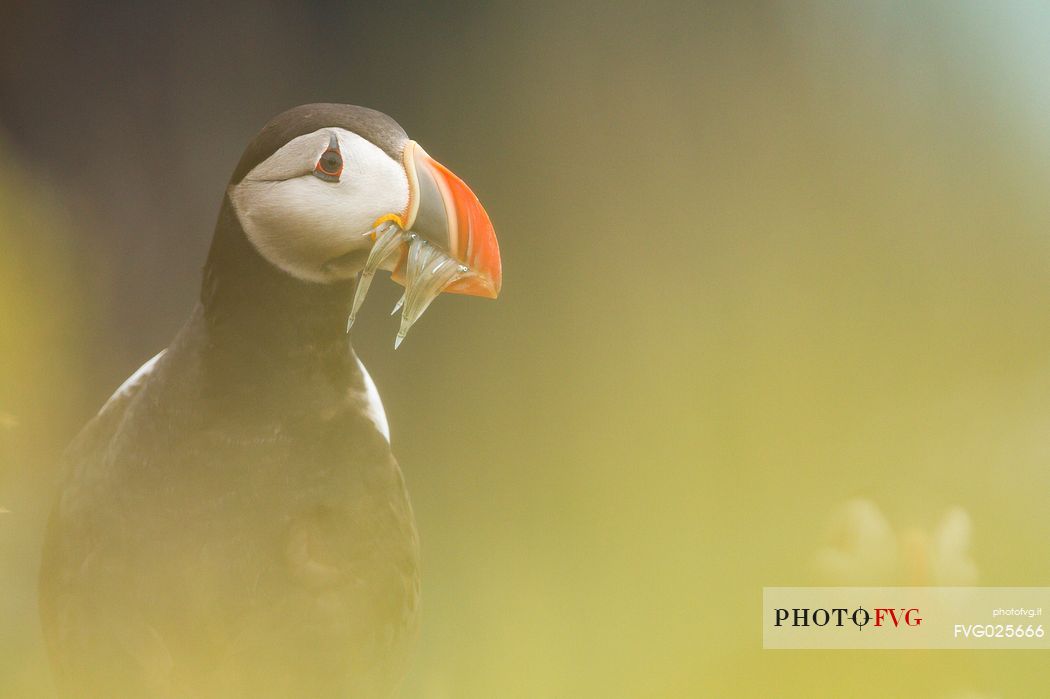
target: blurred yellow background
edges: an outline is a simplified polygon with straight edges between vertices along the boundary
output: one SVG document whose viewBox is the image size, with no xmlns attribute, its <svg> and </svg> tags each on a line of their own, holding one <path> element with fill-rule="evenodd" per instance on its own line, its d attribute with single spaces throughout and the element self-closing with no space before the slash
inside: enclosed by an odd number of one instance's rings
<svg viewBox="0 0 1050 699">
<path fill-rule="evenodd" d="M 319 0 L 300 4 L 118 3 L 88 7 L 57 1 L 7 4 L 0 17 L 0 509 L 0 697 L 50 696 L 36 618 L 35 581 L 42 527 L 56 483 L 56 455 L 118 384 L 171 338 L 191 308 L 225 183 L 247 141 L 270 116 L 297 103 L 326 100 L 370 105 L 392 115 L 431 153 L 468 181 L 496 223 L 504 260 L 504 293 L 496 303 L 449 296 L 439 299 L 396 353 L 391 347 L 398 320 L 386 316 L 401 291 L 385 279 L 377 282 L 354 330 L 354 343 L 379 386 L 419 520 L 424 558 L 424 632 L 403 696 L 442 699 L 509 697 L 1042 697 L 1050 683 L 1046 654 L 1019 652 L 762 652 L 761 587 L 822 583 L 815 560 L 834 512 L 852 498 L 872 501 L 899 532 L 933 531 L 945 510 L 961 507 L 972 523 L 971 553 L 980 585 L 1039 586 L 1050 582 L 1050 46 L 1050 8 L 1032 3 L 513 3 L 367 7 Z"/>
</svg>

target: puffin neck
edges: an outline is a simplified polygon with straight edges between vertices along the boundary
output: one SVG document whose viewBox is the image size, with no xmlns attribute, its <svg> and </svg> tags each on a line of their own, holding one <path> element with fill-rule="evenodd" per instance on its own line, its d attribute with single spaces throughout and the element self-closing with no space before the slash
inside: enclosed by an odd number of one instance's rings
<svg viewBox="0 0 1050 699">
<path fill-rule="evenodd" d="M 269 264 L 249 241 L 227 196 L 223 202 L 204 273 L 200 299 L 211 339 L 215 344 L 232 350 L 244 345 L 253 351 L 289 355 L 327 350 L 337 346 L 346 351 L 349 345 L 345 330 L 355 284 L 353 280 L 328 284 L 313 283 L 297 279 Z"/>
</svg>

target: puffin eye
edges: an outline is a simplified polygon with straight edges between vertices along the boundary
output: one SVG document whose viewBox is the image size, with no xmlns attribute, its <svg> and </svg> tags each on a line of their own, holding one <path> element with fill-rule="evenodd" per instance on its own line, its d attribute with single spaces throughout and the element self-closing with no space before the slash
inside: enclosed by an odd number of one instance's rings
<svg viewBox="0 0 1050 699">
<path fill-rule="evenodd" d="M 343 168 L 343 161 L 340 152 L 330 147 L 320 158 L 315 167 L 314 174 L 321 179 L 330 182 L 338 182 Z"/>
<path fill-rule="evenodd" d="M 338 182 L 343 168 L 343 160 L 339 148 L 339 143 L 336 135 L 333 131 L 330 135 L 330 141 L 327 150 L 322 154 L 317 163 L 314 170 L 314 175 L 323 180 L 329 182 Z"/>
</svg>

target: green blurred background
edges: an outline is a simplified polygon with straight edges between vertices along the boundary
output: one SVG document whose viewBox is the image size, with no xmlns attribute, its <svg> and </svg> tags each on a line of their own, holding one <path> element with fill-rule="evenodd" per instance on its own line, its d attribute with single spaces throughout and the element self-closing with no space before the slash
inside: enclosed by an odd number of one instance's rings
<svg viewBox="0 0 1050 699">
<path fill-rule="evenodd" d="M 170 339 L 192 307 L 224 185 L 246 142 L 269 117 L 296 103 L 337 100 L 380 108 L 473 186 L 494 220 L 503 252 L 506 282 L 498 303 L 442 296 L 395 353 L 394 284 L 378 282 L 354 331 L 354 343 L 380 388 L 417 512 L 424 554 L 424 630 L 404 697 L 1043 697 L 1050 678 L 1046 652 L 762 652 L 761 587 L 828 582 L 813 564 L 833 511 L 851 497 L 871 500 L 898 532 L 930 532 L 953 505 L 968 513 L 980 585 L 1050 585 L 1050 27 L 1050 6 L 1037 3 L 948 2 L 494 3 L 427 4 L 143 2 L 7 1 L 0 6 L 0 509 L 0 697 L 50 696 L 36 618 L 34 585 L 43 524 L 56 484 L 56 455 L 117 385 Z"/>
</svg>

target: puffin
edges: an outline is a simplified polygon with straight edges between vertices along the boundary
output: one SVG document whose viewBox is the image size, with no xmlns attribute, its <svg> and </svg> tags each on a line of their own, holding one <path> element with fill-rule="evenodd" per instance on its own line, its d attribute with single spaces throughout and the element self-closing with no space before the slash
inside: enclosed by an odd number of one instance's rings
<svg viewBox="0 0 1050 699">
<path fill-rule="evenodd" d="M 420 610 L 419 542 L 403 474 L 391 451 L 389 426 L 375 384 L 353 349 L 348 330 L 378 269 L 405 287 L 397 343 L 434 298 L 443 291 L 496 299 L 501 287 L 501 261 L 492 222 L 465 182 L 428 155 L 391 117 L 367 107 L 312 103 L 287 110 L 266 124 L 245 149 L 226 188 L 203 273 L 199 301 L 169 346 L 129 376 L 73 441 L 63 456 L 62 479 L 45 535 L 39 584 L 41 626 L 61 697 L 218 697 L 388 697 L 396 694 L 418 633 Z"/>
</svg>

